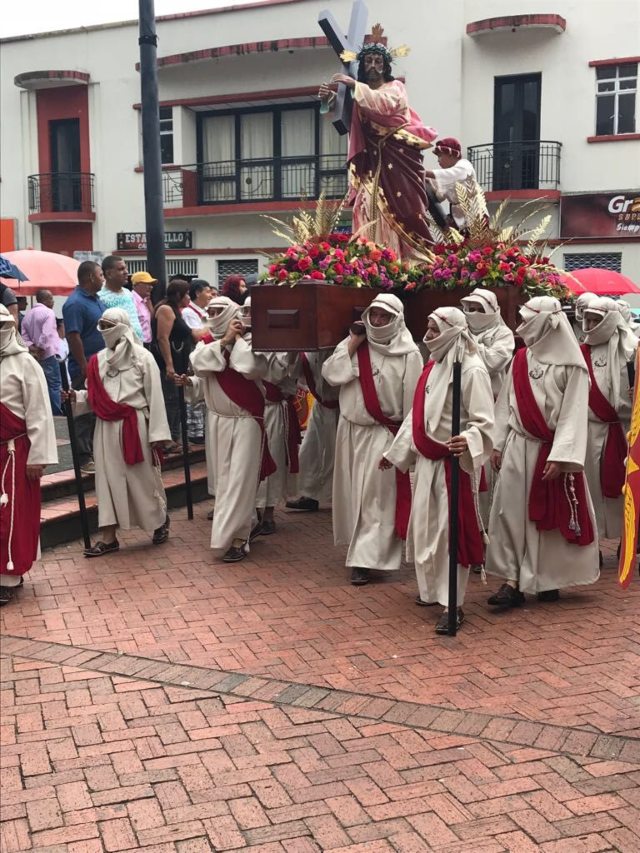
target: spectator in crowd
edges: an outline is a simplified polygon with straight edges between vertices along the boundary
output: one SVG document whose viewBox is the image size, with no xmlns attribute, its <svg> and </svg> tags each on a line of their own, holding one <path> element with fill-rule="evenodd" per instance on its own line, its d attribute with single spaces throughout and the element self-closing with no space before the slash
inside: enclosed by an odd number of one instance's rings
<svg viewBox="0 0 640 853">
<path fill-rule="evenodd" d="M 55 314 L 53 310 L 54 301 L 51 292 L 45 289 L 39 289 L 36 294 L 36 305 L 25 313 L 22 323 L 22 337 L 24 342 L 39 362 L 45 375 L 50 399 L 53 416 L 62 415 L 61 402 L 61 383 L 59 366 L 60 348 L 60 340 L 57 330 Z"/>
<path fill-rule="evenodd" d="M 166 410 L 173 443 L 167 447 L 167 452 L 180 452 L 180 447 L 178 443 L 181 434 L 180 423 L 180 414 L 177 388 L 174 381 L 176 376 L 186 373 L 189 362 L 189 356 L 194 344 L 204 335 L 205 329 L 191 329 L 182 317 L 182 311 L 189 303 L 189 283 L 185 280 L 173 279 L 167 287 L 166 299 L 157 304 L 152 324 L 154 332 L 154 353 L 160 367 Z"/>
<path fill-rule="evenodd" d="M 102 261 L 102 268 L 104 275 L 104 284 L 100 293 L 100 298 L 106 308 L 122 308 L 127 311 L 135 334 L 139 340 L 143 342 L 143 334 L 132 292 L 126 287 L 128 280 L 128 272 L 125 261 L 121 257 L 114 255 L 109 255 Z"/>
<path fill-rule="evenodd" d="M 43 373 L 16 334 L 15 319 L 4 305 L 0 305 L 0 371 L 2 375 L 0 386 L 0 469 L 2 473 L 2 523 L 0 527 L 0 606 L 7 604 L 23 582 L 23 578 L 40 554 L 39 544 L 41 496 L 40 482 L 45 466 L 58 462 L 55 433 Z"/>
<path fill-rule="evenodd" d="M 146 348 L 149 348 L 152 340 L 152 336 L 151 321 L 155 312 L 151 297 L 153 287 L 159 282 L 146 271 L 141 271 L 131 275 L 132 295 L 142 332 L 142 341 Z"/>
<path fill-rule="evenodd" d="M 245 278 L 240 275 L 230 275 L 224 281 L 222 289 L 222 295 L 226 296 L 239 305 L 243 305 L 248 292 L 248 288 Z"/>
<path fill-rule="evenodd" d="M 206 308 L 213 295 L 211 287 L 209 283 L 202 279 L 193 279 L 190 284 L 189 289 L 189 293 L 190 301 L 183 311 L 182 316 L 186 323 L 190 328 L 201 329 L 207 318 Z"/>
<path fill-rule="evenodd" d="M 20 335 L 22 331 L 22 324 L 27 308 L 28 304 L 26 296 L 17 296 L 18 322 L 18 331 Z"/>
<path fill-rule="evenodd" d="M 193 279 L 189 288 L 190 303 L 182 310 L 183 321 L 192 329 L 203 330 L 207 317 L 206 308 L 213 296 L 210 284 L 202 279 Z M 206 407 L 204 401 L 187 403 L 187 427 L 189 442 L 196 444 L 205 444 L 205 423 Z"/>
<path fill-rule="evenodd" d="M 85 387 L 88 359 L 104 347 L 104 340 L 97 327 L 100 318 L 106 308 L 98 296 L 104 283 L 104 276 L 100 265 L 92 261 L 85 261 L 80 264 L 77 272 L 79 284 L 67 299 L 63 307 L 63 318 L 70 352 L 68 366 L 73 388 L 77 390 Z M 92 457 L 92 441 L 95 417 L 90 413 L 76 418 L 76 430 L 81 471 L 86 474 L 96 473 Z"/>
<path fill-rule="evenodd" d="M 18 303 L 16 295 L 13 290 L 6 285 L 0 282 L 0 304 L 4 305 L 17 323 L 18 321 Z"/>
</svg>

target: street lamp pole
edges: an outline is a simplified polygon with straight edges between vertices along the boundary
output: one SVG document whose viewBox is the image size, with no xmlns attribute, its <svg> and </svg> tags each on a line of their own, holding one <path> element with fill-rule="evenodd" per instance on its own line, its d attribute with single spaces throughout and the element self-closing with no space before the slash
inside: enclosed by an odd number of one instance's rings
<svg viewBox="0 0 640 853">
<path fill-rule="evenodd" d="M 166 270 L 164 232 L 159 108 L 157 69 L 157 41 L 154 0 L 139 0 L 139 31 L 142 128 L 146 235 L 147 245 L 147 269 L 160 283 L 154 290 L 153 301 L 156 302 L 163 297 L 166 287 Z"/>
</svg>

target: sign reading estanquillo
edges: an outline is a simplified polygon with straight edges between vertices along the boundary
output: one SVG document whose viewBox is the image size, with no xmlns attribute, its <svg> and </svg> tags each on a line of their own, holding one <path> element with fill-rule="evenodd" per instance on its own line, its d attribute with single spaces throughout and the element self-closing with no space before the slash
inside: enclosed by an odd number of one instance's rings
<svg viewBox="0 0 640 853">
<path fill-rule="evenodd" d="M 640 238 L 640 190 L 614 193 L 585 194 L 561 196 L 561 239 L 594 237 L 598 238 L 619 237 Z"/>
<path fill-rule="evenodd" d="M 146 232 L 119 232 L 117 235 L 117 249 L 121 251 L 126 250 L 147 250 Z M 169 250 L 182 249 L 189 249 L 193 248 L 193 244 L 192 231 L 166 231 L 164 236 L 165 244 L 165 249 Z"/>
</svg>

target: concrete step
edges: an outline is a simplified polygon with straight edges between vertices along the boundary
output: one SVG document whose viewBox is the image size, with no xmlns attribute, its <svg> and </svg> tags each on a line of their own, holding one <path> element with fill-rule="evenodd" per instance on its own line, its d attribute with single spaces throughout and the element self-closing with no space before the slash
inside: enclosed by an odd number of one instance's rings
<svg viewBox="0 0 640 853">
<path fill-rule="evenodd" d="M 41 545 L 43 549 L 81 538 L 82 533 L 74 475 L 68 471 L 50 475 L 51 481 L 43 486 L 43 500 L 41 510 Z M 181 457 L 172 457 L 169 469 L 163 465 L 162 477 L 167 495 L 168 507 L 173 509 L 186 505 L 186 495 L 184 471 Z M 203 451 L 198 451 L 190 456 L 190 465 L 193 501 L 198 502 L 208 499 L 206 464 Z M 93 477 L 83 477 L 86 504 L 90 530 L 94 533 L 97 529 L 97 498 L 93 485 Z"/>
</svg>

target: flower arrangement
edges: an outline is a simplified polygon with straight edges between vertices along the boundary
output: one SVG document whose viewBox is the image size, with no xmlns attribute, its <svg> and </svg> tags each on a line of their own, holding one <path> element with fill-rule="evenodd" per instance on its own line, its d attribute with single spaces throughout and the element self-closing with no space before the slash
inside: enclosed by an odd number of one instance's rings
<svg viewBox="0 0 640 853">
<path fill-rule="evenodd" d="M 335 231 L 343 205 L 331 207 L 321 197 L 314 215 L 302 210 L 290 225 L 268 217 L 277 227 L 273 231 L 291 244 L 284 252 L 271 258 L 267 272 L 262 275 L 262 281 L 269 284 L 294 285 L 303 278 L 347 287 L 371 287 L 386 290 L 418 291 L 425 288 L 452 289 L 459 287 L 481 287 L 516 286 L 528 295 L 551 295 L 565 300 L 569 294 L 561 279 L 561 271 L 554 266 L 540 247 L 541 238 L 548 226 L 551 217 L 545 216 L 534 229 L 525 229 L 526 222 L 540 211 L 536 208 L 513 225 L 503 222 L 506 205 L 505 201 L 492 218 L 488 217 L 481 189 L 470 192 L 460 185 L 457 192 L 469 227 L 465 236 L 453 228 L 441 230 L 432 219 L 430 225 L 437 242 L 421 261 L 402 261 L 392 249 L 378 245 L 361 234 L 349 235 Z"/>
</svg>

